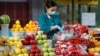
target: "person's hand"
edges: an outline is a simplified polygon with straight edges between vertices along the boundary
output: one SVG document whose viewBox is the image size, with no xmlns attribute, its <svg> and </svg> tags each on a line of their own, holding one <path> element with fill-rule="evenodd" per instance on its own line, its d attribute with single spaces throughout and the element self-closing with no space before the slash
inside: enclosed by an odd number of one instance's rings
<svg viewBox="0 0 100 56">
<path fill-rule="evenodd" d="M 51 31 L 57 29 L 57 26 L 51 26 Z"/>
</svg>

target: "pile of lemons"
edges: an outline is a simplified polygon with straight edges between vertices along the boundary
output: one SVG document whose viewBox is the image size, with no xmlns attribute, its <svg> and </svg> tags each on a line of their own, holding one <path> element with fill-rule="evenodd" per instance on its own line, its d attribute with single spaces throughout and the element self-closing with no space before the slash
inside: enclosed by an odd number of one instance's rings
<svg viewBox="0 0 100 56">
<path fill-rule="evenodd" d="M 14 25 L 13 23 L 13 25 L 11 30 L 13 31 L 11 32 L 23 32 L 24 30 L 22 26 L 21 25 L 19 20 L 16 20 Z"/>
</svg>

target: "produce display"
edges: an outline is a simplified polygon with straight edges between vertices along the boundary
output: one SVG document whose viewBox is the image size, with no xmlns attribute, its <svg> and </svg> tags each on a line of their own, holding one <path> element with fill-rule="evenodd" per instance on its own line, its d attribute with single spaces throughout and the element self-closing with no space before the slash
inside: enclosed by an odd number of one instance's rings
<svg viewBox="0 0 100 56">
<path fill-rule="evenodd" d="M 45 35 L 43 31 L 39 30 L 38 23 L 39 22 L 30 20 L 25 26 L 26 27 L 22 27 L 21 24 L 22 23 L 18 20 L 16 20 L 11 29 L 12 33 L 13 36 L 12 36 L 8 38 L 3 37 L 5 36 L 0 36 L 0 56 L 100 56 L 100 41 L 96 39 L 93 35 L 94 33 L 93 31 L 89 31 L 89 28 L 87 26 L 79 24 L 80 23 L 75 22 L 75 23 L 71 25 L 66 22 L 64 22 L 64 32 L 60 32 L 60 31 L 54 35 L 54 36 L 51 42 L 53 43 L 51 44 L 49 44 L 47 35 Z M 5 15 L 4 15 L 0 17 L 0 20 L 6 18 L 7 21 L 5 22 L 3 21 L 1 22 L 5 24 L 11 21 L 9 21 L 9 16 Z M 21 33 L 25 33 L 24 35 L 20 36 Z M 54 45 L 54 47 L 52 47 L 50 46 Z M 20 38 L 23 37 L 22 39 Z"/>
</svg>

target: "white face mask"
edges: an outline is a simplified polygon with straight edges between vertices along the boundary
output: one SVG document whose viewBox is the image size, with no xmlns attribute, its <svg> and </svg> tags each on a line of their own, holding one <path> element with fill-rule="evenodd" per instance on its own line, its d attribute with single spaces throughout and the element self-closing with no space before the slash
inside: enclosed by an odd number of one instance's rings
<svg viewBox="0 0 100 56">
<path fill-rule="evenodd" d="M 55 15 L 56 13 L 56 11 L 49 11 L 48 13 L 51 15 Z"/>
</svg>

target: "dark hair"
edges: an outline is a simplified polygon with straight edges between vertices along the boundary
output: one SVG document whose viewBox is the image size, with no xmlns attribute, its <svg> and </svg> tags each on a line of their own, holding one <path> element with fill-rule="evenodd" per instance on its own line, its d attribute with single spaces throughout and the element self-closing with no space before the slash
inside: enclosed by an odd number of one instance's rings
<svg viewBox="0 0 100 56">
<path fill-rule="evenodd" d="M 49 8 L 52 7 L 57 6 L 56 2 L 52 1 L 48 0 L 50 1 L 46 1 L 45 6 L 45 7 Z"/>
</svg>

